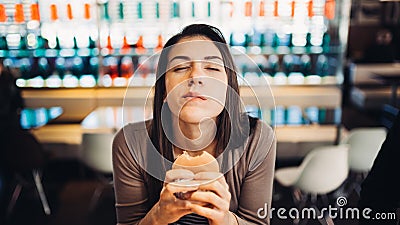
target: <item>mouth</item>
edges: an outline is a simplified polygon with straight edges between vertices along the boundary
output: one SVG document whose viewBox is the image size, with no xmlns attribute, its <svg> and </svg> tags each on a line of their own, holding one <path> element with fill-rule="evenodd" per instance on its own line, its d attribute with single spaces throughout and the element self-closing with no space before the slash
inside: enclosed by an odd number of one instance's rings
<svg viewBox="0 0 400 225">
<path fill-rule="evenodd" d="M 193 99 L 207 100 L 207 98 L 203 96 L 198 93 L 194 92 L 190 92 L 186 93 L 186 94 L 182 96 L 182 98 L 190 100 Z"/>
</svg>

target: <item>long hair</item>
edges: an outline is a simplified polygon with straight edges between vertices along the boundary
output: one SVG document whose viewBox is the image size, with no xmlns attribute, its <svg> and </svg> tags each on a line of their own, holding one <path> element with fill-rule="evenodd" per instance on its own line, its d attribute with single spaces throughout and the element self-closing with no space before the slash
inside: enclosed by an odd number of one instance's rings
<svg viewBox="0 0 400 225">
<path fill-rule="evenodd" d="M 185 38 L 198 36 L 207 38 L 214 42 L 221 53 L 227 76 L 228 89 L 226 95 L 225 107 L 221 113 L 217 116 L 216 124 L 217 128 L 216 135 L 217 138 L 216 143 L 217 155 L 221 154 L 223 150 L 234 147 L 240 144 L 250 134 L 243 131 L 241 122 L 244 118 L 241 112 L 241 105 L 235 64 L 226 41 L 218 28 L 204 24 L 193 24 L 186 27 L 179 33 L 169 39 L 163 48 L 160 55 L 157 68 L 156 75 L 157 80 L 155 84 L 155 90 L 153 106 L 153 119 L 148 125 L 148 132 L 153 145 L 166 160 L 173 161 L 173 148 L 165 133 L 164 129 L 172 129 L 172 126 L 163 127 L 162 120 L 162 109 L 166 95 L 165 74 L 167 70 L 168 56 L 171 48 L 181 40 Z M 162 187 L 162 182 L 153 177 L 147 176 L 148 189 L 150 192 L 149 196 L 154 203 L 158 200 L 160 191 Z M 164 173 L 168 169 L 161 166 L 160 173 Z M 167 116 L 171 113 L 168 108 L 166 113 L 164 112 L 163 117 Z"/>
</svg>

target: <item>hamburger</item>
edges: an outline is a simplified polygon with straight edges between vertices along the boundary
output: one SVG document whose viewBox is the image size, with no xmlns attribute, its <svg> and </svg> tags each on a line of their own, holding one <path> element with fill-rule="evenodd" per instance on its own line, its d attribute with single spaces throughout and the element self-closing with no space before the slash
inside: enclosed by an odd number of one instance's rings
<svg viewBox="0 0 400 225">
<path fill-rule="evenodd" d="M 203 184 L 215 181 L 223 175 L 219 171 L 219 165 L 216 159 L 212 155 L 205 151 L 197 152 L 190 154 L 184 150 L 183 154 L 179 155 L 173 164 L 171 170 L 167 171 L 167 177 L 171 182 L 171 184 L 176 185 L 182 187 L 193 187 L 196 189 L 194 190 L 173 193 L 178 198 L 184 200 L 189 198 L 191 194 L 199 188 Z"/>
</svg>

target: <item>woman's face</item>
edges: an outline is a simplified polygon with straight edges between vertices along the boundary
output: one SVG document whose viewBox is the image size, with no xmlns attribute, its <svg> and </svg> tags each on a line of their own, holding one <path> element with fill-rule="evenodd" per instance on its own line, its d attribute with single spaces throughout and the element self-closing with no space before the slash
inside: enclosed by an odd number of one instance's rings
<svg viewBox="0 0 400 225">
<path fill-rule="evenodd" d="M 179 117 L 180 121 L 187 123 L 198 123 L 205 119 L 211 118 L 214 119 L 222 112 L 225 104 L 227 85 L 227 75 L 225 70 L 221 53 L 211 40 L 205 37 L 197 36 L 182 39 L 177 44 L 173 46 L 168 55 L 168 62 L 167 71 L 165 77 L 166 91 L 167 93 L 166 100 L 171 111 L 174 115 Z"/>
</svg>

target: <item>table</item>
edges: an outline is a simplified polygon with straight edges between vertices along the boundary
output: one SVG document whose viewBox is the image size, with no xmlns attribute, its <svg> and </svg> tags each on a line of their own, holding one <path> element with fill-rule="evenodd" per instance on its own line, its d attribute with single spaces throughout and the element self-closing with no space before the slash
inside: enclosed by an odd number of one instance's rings
<svg viewBox="0 0 400 225">
<path fill-rule="evenodd" d="M 39 128 L 47 124 L 58 117 L 63 113 L 63 109 L 60 107 L 55 107 L 45 108 L 41 107 L 43 108 L 25 108 L 21 111 L 20 122 L 22 128 L 25 129 Z"/>
<path fill-rule="evenodd" d="M 391 86 L 391 103 L 393 106 L 397 106 L 397 91 L 398 87 L 400 84 L 400 74 L 398 73 L 373 73 L 372 77 L 375 79 L 380 80 L 382 83 L 387 84 Z"/>
<path fill-rule="evenodd" d="M 152 118 L 152 111 L 151 107 L 140 107 L 129 106 L 125 107 L 98 107 L 87 116 L 84 119 L 81 124 L 82 133 L 114 133 L 128 123 L 132 123 L 147 120 Z"/>
</svg>

